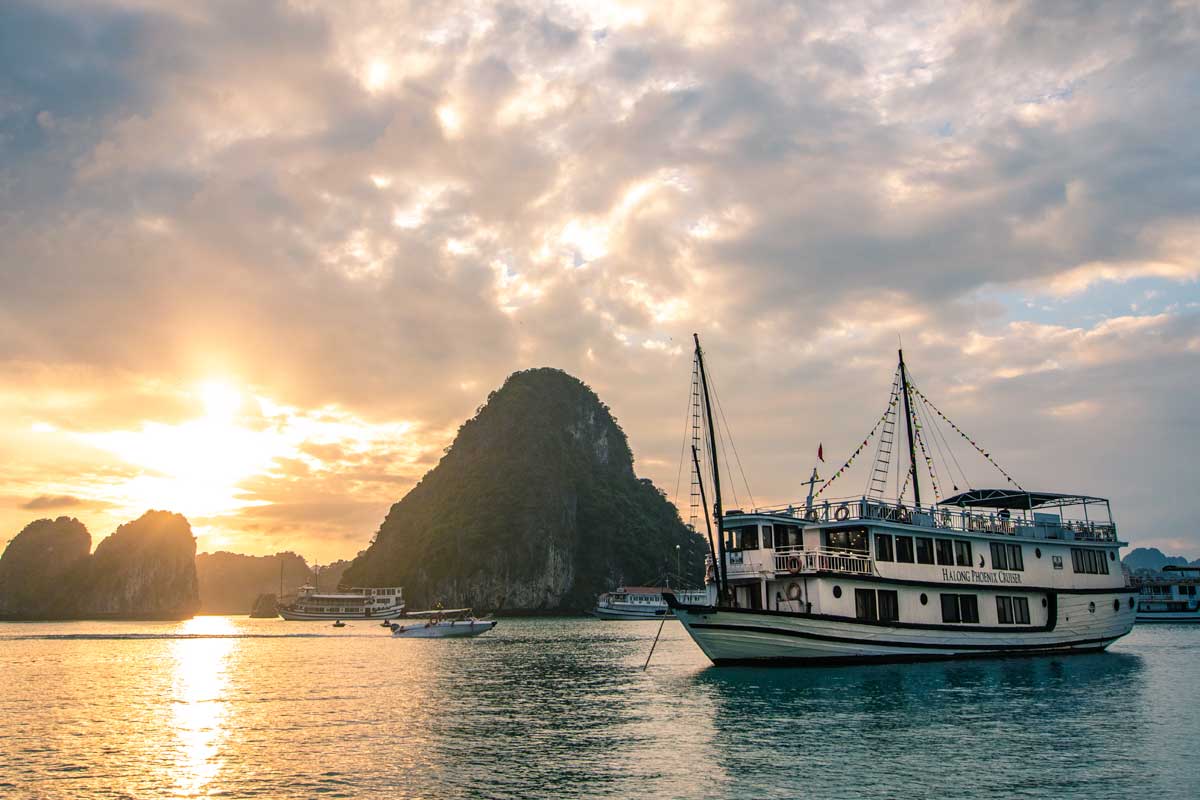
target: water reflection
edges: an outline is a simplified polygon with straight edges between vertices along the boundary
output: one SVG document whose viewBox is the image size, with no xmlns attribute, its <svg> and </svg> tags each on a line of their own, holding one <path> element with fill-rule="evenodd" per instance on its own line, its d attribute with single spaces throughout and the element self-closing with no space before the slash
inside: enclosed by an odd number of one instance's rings
<svg viewBox="0 0 1200 800">
<path fill-rule="evenodd" d="M 172 642 L 173 671 L 172 726 L 176 738 L 173 795 L 177 797 L 193 797 L 205 795 L 222 768 L 221 744 L 225 738 L 229 704 L 225 696 L 231 658 L 240 641 L 236 639 L 179 639 Z M 197 617 L 182 624 L 178 632 L 182 634 L 229 634 L 237 632 L 232 620 L 222 617 Z"/>
<path fill-rule="evenodd" d="M 1135 764 L 1125 737 L 1114 735 L 1113 720 L 1121 719 L 1123 728 L 1136 727 L 1145 683 L 1143 658 L 1135 655 L 1113 653 L 1055 658 L 1016 659 L 817 669 L 713 668 L 693 675 L 695 689 L 711 698 L 715 710 L 712 758 L 737 786 L 778 790 L 783 787 L 817 796 L 836 796 L 852 788 L 855 796 L 892 796 L 935 787 L 943 796 L 1010 796 L 1023 788 L 1068 792 L 1078 789 L 1079 776 L 1110 781 L 1111 787 L 1128 786 Z M 758 757 L 768 743 L 775 758 L 765 761 Z M 808 776 L 803 785 L 797 782 L 798 773 Z"/>
</svg>

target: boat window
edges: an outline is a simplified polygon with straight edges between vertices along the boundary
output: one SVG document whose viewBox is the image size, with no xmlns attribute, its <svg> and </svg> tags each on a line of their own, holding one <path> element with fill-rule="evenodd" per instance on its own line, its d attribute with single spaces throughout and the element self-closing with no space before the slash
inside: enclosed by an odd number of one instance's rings
<svg viewBox="0 0 1200 800">
<path fill-rule="evenodd" d="M 1090 574 L 1109 574 L 1108 562 L 1103 552 L 1085 548 L 1071 548 L 1072 560 L 1074 572 Z"/>
<path fill-rule="evenodd" d="M 916 559 L 917 563 L 926 564 L 934 564 L 933 540 L 929 538 L 919 537 L 916 540 Z"/>
<path fill-rule="evenodd" d="M 972 556 L 972 544 L 968 541 L 962 541 L 956 540 L 954 543 L 956 562 L 958 566 L 967 566 L 969 567 L 973 565 Z"/>
<path fill-rule="evenodd" d="M 979 623 L 977 599 L 976 595 L 964 594 L 940 594 L 943 622 L 956 623 Z"/>
<path fill-rule="evenodd" d="M 954 548 L 952 540 L 946 539 L 935 539 L 937 564 L 954 566 Z"/>
<path fill-rule="evenodd" d="M 860 620 L 871 621 L 877 621 L 878 615 L 875 590 L 867 589 L 855 589 L 856 613 L 856 618 Z"/>
<path fill-rule="evenodd" d="M 997 612 L 997 619 L 1000 624 L 1014 624 L 1013 607 L 1013 598 L 1008 596 L 996 596 Z"/>
<path fill-rule="evenodd" d="M 1020 545 L 1001 543 L 991 543 L 992 568 L 998 570 L 1023 571 L 1023 555 Z"/>
<path fill-rule="evenodd" d="M 914 559 L 913 537 L 907 536 L 896 536 L 896 562 L 913 563 Z"/>
<path fill-rule="evenodd" d="M 868 543 L 867 530 L 864 526 L 837 530 L 830 530 L 825 532 L 826 546 L 831 549 L 850 550 L 864 553 L 868 553 Z"/>
<path fill-rule="evenodd" d="M 898 606 L 898 595 L 897 591 L 891 590 L 878 590 L 878 612 L 880 621 L 895 621 L 899 620 Z"/>
<path fill-rule="evenodd" d="M 727 539 L 727 549 L 731 551 L 752 550 L 758 549 L 758 525 L 748 525 L 727 529 L 726 533 Z"/>
<path fill-rule="evenodd" d="M 894 560 L 893 555 L 893 547 L 892 536 L 889 534 L 875 534 L 875 557 L 876 561 L 890 562 Z"/>
<path fill-rule="evenodd" d="M 958 595 L 948 594 L 941 594 L 942 618 L 945 623 L 956 623 L 961 621 L 957 599 Z"/>
<path fill-rule="evenodd" d="M 774 526 L 775 542 L 775 547 L 781 547 L 799 545 L 803 544 L 799 526 L 778 524 Z"/>
<path fill-rule="evenodd" d="M 1013 600 L 1015 623 L 1020 624 L 1030 624 L 1030 616 L 1029 612 L 1028 599 L 1024 597 L 1014 597 Z"/>
<path fill-rule="evenodd" d="M 772 525 L 762 525 L 762 547 L 765 549 L 773 548 L 773 530 Z"/>
</svg>

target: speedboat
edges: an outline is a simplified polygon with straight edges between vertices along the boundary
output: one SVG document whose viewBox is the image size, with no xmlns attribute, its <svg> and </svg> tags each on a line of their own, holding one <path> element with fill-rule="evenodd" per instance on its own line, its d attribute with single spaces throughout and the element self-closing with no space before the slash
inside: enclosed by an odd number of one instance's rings
<svg viewBox="0 0 1200 800">
<path fill-rule="evenodd" d="M 484 620 L 473 618 L 464 618 L 451 620 L 441 619 L 416 620 L 404 622 L 394 622 L 389 626 L 393 637 L 412 638 L 436 638 L 469 637 L 477 636 L 493 629 L 498 623 L 494 620 Z"/>
</svg>

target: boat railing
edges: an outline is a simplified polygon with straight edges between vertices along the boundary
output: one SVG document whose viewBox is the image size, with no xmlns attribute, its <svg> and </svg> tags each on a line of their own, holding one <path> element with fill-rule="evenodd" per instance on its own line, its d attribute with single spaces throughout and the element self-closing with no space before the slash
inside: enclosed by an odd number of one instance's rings
<svg viewBox="0 0 1200 800">
<path fill-rule="evenodd" d="M 851 551 L 823 548 L 808 550 L 799 545 L 791 545 L 774 549 L 775 572 L 798 574 L 816 572 L 840 572 L 854 574 L 874 574 L 875 570 L 873 559 L 868 554 Z"/>
<path fill-rule="evenodd" d="M 755 509 L 756 513 L 789 516 L 812 523 L 876 520 L 939 529 L 1073 541 L 1115 542 L 1117 538 L 1116 525 L 1088 520 L 1046 519 L 1047 515 L 1022 516 L 1022 512 L 972 510 L 955 506 L 911 506 L 899 501 L 858 496 L 854 497 L 822 500 L 809 506 L 795 506 Z"/>
</svg>

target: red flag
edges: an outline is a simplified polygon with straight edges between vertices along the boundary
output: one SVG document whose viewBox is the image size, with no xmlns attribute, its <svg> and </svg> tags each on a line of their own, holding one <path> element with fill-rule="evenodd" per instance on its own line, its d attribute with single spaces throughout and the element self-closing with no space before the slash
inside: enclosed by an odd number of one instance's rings
<svg viewBox="0 0 1200 800">
<path fill-rule="evenodd" d="M 822 462 L 824 462 L 823 453 L 823 443 L 819 443 L 818 452 L 818 459 Z"/>
</svg>

